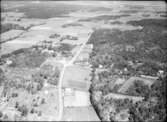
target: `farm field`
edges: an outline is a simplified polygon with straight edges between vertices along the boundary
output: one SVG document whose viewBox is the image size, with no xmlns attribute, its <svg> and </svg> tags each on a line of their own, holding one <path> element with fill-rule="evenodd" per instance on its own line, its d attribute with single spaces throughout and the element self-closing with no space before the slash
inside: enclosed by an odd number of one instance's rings
<svg viewBox="0 0 167 122">
<path fill-rule="evenodd" d="M 95 113 L 95 112 L 93 108 L 91 107 L 67 107 L 69 108 L 65 108 L 64 112 L 65 111 L 64 115 L 62 119 L 64 121 L 73 121 L 71 120 L 76 121 L 99 121 L 99 117 L 98 119 L 94 113 Z"/>
<path fill-rule="evenodd" d="M 90 81 L 91 77 L 90 76 L 91 70 L 90 68 L 86 68 L 79 66 L 75 65 L 77 66 L 74 66 L 68 67 L 66 71 L 65 72 L 65 76 L 63 80 L 63 87 L 68 87 L 82 90 L 86 90 L 86 91 L 88 90 L 90 85 Z"/>
</svg>

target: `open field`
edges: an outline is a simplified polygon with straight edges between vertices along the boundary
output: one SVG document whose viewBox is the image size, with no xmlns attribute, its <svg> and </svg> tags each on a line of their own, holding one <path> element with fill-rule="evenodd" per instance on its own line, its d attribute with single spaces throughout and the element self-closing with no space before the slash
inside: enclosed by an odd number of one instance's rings
<svg viewBox="0 0 167 122">
<path fill-rule="evenodd" d="M 65 72 L 65 75 L 63 81 L 63 87 L 68 87 L 82 90 L 86 90 L 86 92 L 89 88 L 90 84 L 90 78 L 91 78 L 90 76 L 91 70 L 90 68 L 86 68 L 78 66 L 71 66 L 70 68 L 69 66 Z"/>
<path fill-rule="evenodd" d="M 99 120 L 96 114 L 95 113 L 94 109 L 91 107 L 68 107 L 70 108 L 65 108 L 64 112 L 65 112 L 63 117 L 62 120 L 65 121 L 99 121 Z"/>
<path fill-rule="evenodd" d="M 20 30 L 11 30 L 5 33 L 1 34 L 1 42 L 0 43 L 2 43 L 9 40 L 12 40 L 19 37 L 24 31 Z"/>
<path fill-rule="evenodd" d="M 91 106 L 90 99 L 90 95 L 88 91 L 82 91 L 76 90 L 74 89 L 73 91 L 72 86 L 70 89 L 72 90 L 72 94 L 70 91 L 68 94 L 68 91 L 65 91 L 64 102 L 64 106 L 67 107 L 80 107 L 78 106 L 83 107 Z"/>
</svg>

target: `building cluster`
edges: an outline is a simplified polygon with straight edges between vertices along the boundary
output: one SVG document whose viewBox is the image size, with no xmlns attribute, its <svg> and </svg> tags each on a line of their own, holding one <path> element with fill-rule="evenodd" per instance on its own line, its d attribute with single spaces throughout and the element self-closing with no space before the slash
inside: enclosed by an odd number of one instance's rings
<svg viewBox="0 0 167 122">
<path fill-rule="evenodd" d="M 69 35 L 64 35 L 66 36 L 62 36 L 60 40 L 60 41 L 67 40 L 65 39 L 70 40 L 78 40 L 78 37 L 73 36 Z"/>
</svg>

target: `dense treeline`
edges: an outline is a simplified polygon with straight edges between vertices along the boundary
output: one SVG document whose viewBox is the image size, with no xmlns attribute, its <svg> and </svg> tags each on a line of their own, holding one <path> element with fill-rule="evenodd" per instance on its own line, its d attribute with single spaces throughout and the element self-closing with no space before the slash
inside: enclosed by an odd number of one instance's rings
<svg viewBox="0 0 167 122">
<path fill-rule="evenodd" d="M 6 24 L 2 24 L 1 27 L 1 31 L 0 29 L 1 33 L 3 33 L 13 29 L 21 30 L 25 30 L 29 28 L 27 28 L 23 27 L 17 24 L 12 24 L 8 23 Z"/>
<path fill-rule="evenodd" d="M 60 71 L 59 71 L 58 67 L 53 68 L 53 66 L 49 65 L 45 65 L 41 67 L 40 67 L 43 62 L 47 59 L 48 55 L 43 53 L 42 53 L 34 48 L 26 48 L 18 50 L 10 54 L 10 56 L 4 57 L 2 58 L 1 63 L 4 64 L 4 63 L 8 63 L 8 67 L 10 70 L 10 74 L 6 73 L 8 72 L 3 70 L 2 69 L 0 66 L 0 85 L 4 86 L 3 95 L 5 96 L 10 93 L 10 89 L 14 88 L 18 89 L 21 88 L 28 91 L 28 92 L 33 94 L 42 89 L 45 82 L 47 80 L 48 83 L 53 85 L 57 85 L 58 80 Z M 9 74 L 11 77 L 8 77 Z M 36 69 L 39 68 L 38 70 Z M 34 69 L 33 71 L 31 70 Z"/>
<path fill-rule="evenodd" d="M 129 120 L 134 121 L 162 121 L 166 119 L 166 87 L 167 61 L 167 44 L 166 21 L 162 20 L 150 20 L 132 21 L 127 24 L 139 25 L 143 26 L 143 29 L 139 30 L 126 31 L 103 29 L 93 31 L 95 32 L 91 35 L 89 43 L 93 43 L 94 47 L 90 57 L 90 61 L 94 70 L 93 69 L 92 76 L 92 84 L 90 89 L 91 95 L 91 99 L 92 103 L 96 110 L 101 120 L 114 121 L 116 115 L 119 111 L 120 108 L 128 109 L 129 116 Z M 149 87 L 141 82 L 134 82 L 134 88 L 130 89 L 126 94 L 144 97 L 145 100 L 134 103 L 128 100 L 126 102 L 122 99 L 119 103 L 116 99 L 114 104 L 111 99 L 105 99 L 105 96 L 111 93 L 116 93 L 120 86 L 119 84 L 114 85 L 114 82 L 119 78 L 129 79 L 132 76 L 139 76 L 142 75 L 147 75 L 157 77 L 159 77 L 159 79 Z M 159 76 L 158 73 L 159 71 L 163 71 L 163 76 Z M 112 106 L 118 106 L 114 109 L 117 111 L 113 113 Z M 116 105 L 117 102 L 120 105 Z"/>
<path fill-rule="evenodd" d="M 138 122 L 139 121 L 143 122 L 148 121 L 165 121 L 166 119 L 166 107 L 167 109 L 166 100 L 166 84 L 167 76 L 164 76 L 166 77 L 160 79 L 151 86 L 150 91 L 151 92 L 145 92 L 145 99 L 142 103 L 140 102 L 135 103 L 137 104 L 132 104 L 132 105 L 129 110 L 130 116 L 130 120 L 134 122 Z"/>
</svg>

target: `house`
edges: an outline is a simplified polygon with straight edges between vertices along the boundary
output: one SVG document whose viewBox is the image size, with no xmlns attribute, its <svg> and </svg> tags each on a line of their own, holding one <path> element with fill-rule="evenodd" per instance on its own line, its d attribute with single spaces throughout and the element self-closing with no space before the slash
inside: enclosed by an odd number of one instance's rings
<svg viewBox="0 0 167 122">
<path fill-rule="evenodd" d="M 125 51 L 135 52 L 135 47 L 131 45 L 126 45 L 125 49 L 127 50 Z"/>
<path fill-rule="evenodd" d="M 11 60 L 7 60 L 6 63 L 7 65 L 11 65 L 13 62 Z"/>
<path fill-rule="evenodd" d="M 103 65 L 99 64 L 99 68 L 102 69 L 103 67 Z"/>
<path fill-rule="evenodd" d="M 166 76 L 165 75 L 165 74 L 163 70 L 159 70 L 157 74 L 157 76 L 162 77 Z"/>
<path fill-rule="evenodd" d="M 66 96 L 74 95 L 74 89 L 70 88 L 65 88 L 64 93 L 65 97 Z"/>
</svg>

